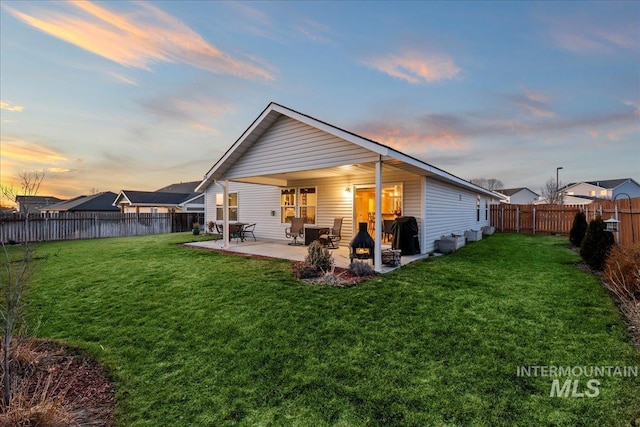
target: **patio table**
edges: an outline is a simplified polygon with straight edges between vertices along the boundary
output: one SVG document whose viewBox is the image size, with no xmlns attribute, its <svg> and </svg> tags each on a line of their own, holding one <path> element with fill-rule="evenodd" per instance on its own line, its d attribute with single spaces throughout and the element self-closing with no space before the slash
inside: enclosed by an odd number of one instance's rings
<svg viewBox="0 0 640 427">
<path fill-rule="evenodd" d="M 250 223 L 238 222 L 234 222 L 229 224 L 229 230 L 230 232 L 229 239 L 236 238 L 237 241 L 238 237 L 243 243 L 244 237 L 243 228 Z M 222 235 L 223 233 L 223 223 L 216 223 L 217 228 Z"/>
<path fill-rule="evenodd" d="M 306 246 L 310 245 L 313 241 L 319 240 L 320 234 L 328 234 L 330 229 L 329 227 L 313 226 L 307 226 L 304 233 L 305 237 L 305 244 Z"/>
</svg>

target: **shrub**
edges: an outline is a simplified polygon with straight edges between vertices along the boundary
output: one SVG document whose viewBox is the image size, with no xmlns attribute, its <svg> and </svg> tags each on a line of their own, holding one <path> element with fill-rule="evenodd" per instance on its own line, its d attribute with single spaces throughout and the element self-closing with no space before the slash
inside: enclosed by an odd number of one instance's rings
<svg viewBox="0 0 640 427">
<path fill-rule="evenodd" d="M 606 263 L 604 275 L 604 285 L 608 289 L 618 298 L 618 306 L 620 311 L 628 321 L 630 334 L 635 338 L 636 344 L 640 345 L 640 243 L 632 247 L 613 247 Z"/>
<path fill-rule="evenodd" d="M 623 247 L 617 246 L 613 247 L 606 262 L 604 274 L 604 278 L 609 289 L 622 298 L 634 298 L 640 301 L 640 243 L 632 247 Z"/>
<path fill-rule="evenodd" d="M 330 269 L 332 262 L 332 256 L 330 252 L 327 248 L 323 247 L 319 241 L 314 241 L 308 248 L 308 253 L 305 259 L 305 263 L 311 265 L 324 272 L 328 271 Z"/>
<path fill-rule="evenodd" d="M 576 247 L 581 247 L 582 242 L 584 238 L 588 225 L 584 212 L 578 212 L 575 216 L 573 222 L 572 227 L 570 231 L 569 238 L 572 244 Z"/>
<path fill-rule="evenodd" d="M 596 270 L 603 270 L 606 259 L 614 243 L 614 238 L 611 232 L 606 231 L 606 225 L 600 216 L 598 216 L 589 223 L 580 250 L 580 255 L 590 267 Z"/>
<path fill-rule="evenodd" d="M 360 261 L 352 261 L 349 266 L 349 271 L 353 274 L 359 277 L 368 276 L 373 276 L 374 272 L 373 268 L 366 262 Z"/>
<path fill-rule="evenodd" d="M 316 267 L 307 263 L 301 262 L 296 262 L 292 267 L 292 272 L 294 276 L 299 279 L 306 279 L 315 278 L 319 276 L 319 269 Z"/>
</svg>

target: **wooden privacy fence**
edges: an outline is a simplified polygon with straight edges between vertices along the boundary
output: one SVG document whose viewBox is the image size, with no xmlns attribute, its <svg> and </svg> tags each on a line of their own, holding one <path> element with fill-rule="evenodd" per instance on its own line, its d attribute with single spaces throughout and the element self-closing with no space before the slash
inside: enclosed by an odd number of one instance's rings
<svg viewBox="0 0 640 427">
<path fill-rule="evenodd" d="M 88 239 L 98 238 L 134 236 L 169 233 L 190 230 L 193 219 L 198 220 L 203 219 L 203 214 L 181 213 L 147 213 L 143 214 L 129 213 L 60 213 L 56 214 L 31 215 L 27 218 L 20 216 L 10 216 L 0 218 L 0 242 L 5 243 L 30 241 L 31 242 Z"/>
<path fill-rule="evenodd" d="M 503 204 L 491 206 L 491 225 L 501 232 L 511 232 L 531 234 L 550 234 L 569 235 L 576 213 L 583 211 L 589 221 L 600 215 L 604 221 L 612 217 L 620 221 L 616 238 L 620 245 L 630 245 L 640 242 L 640 198 L 629 199 L 621 198 L 614 203 L 610 201 L 594 202 L 587 205 L 519 205 Z"/>
</svg>

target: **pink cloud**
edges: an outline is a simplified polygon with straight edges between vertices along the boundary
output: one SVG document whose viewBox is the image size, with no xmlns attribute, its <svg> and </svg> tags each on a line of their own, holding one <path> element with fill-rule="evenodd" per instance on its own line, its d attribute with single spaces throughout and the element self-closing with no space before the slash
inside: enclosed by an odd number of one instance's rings
<svg viewBox="0 0 640 427">
<path fill-rule="evenodd" d="M 154 62 L 179 62 L 218 74 L 229 74 L 248 79 L 274 80 L 274 74 L 266 67 L 236 58 L 211 45 L 198 34 L 178 19 L 147 3 L 136 3 L 137 7 L 134 13 L 118 14 L 88 1 L 66 3 L 67 11 L 55 11 L 40 9 L 38 14 L 27 14 L 7 6 L 2 6 L 17 18 L 36 29 L 127 67 L 133 67 L 149 70 Z"/>
<path fill-rule="evenodd" d="M 412 84 L 430 83 L 443 80 L 452 79 L 460 74 L 460 70 L 454 63 L 453 59 L 446 55 L 430 54 L 413 50 L 397 54 L 390 54 L 373 58 L 369 60 L 365 61 L 365 65 L 387 74 L 392 77 L 407 81 Z"/>
</svg>

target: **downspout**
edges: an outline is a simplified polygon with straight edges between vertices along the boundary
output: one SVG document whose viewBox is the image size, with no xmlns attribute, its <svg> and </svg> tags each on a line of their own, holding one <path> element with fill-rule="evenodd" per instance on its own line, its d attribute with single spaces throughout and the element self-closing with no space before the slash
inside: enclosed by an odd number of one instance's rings
<svg viewBox="0 0 640 427">
<path fill-rule="evenodd" d="M 375 164 L 375 234 L 374 239 L 375 243 L 374 254 L 374 270 L 377 272 L 381 272 L 382 268 L 381 243 L 382 237 L 382 220 L 381 192 L 382 190 L 382 158 L 381 154 Z"/>
</svg>

